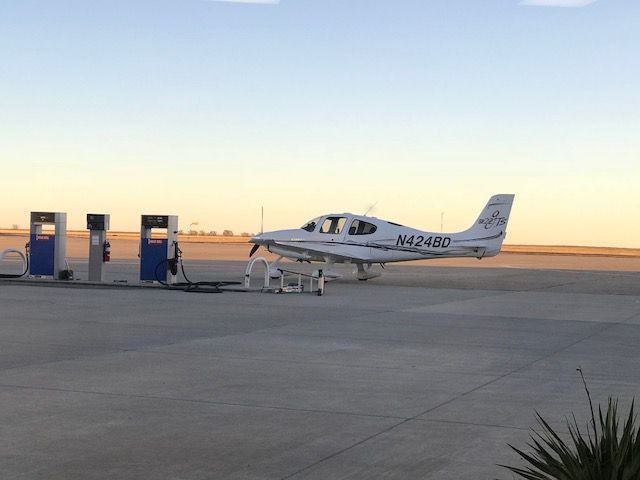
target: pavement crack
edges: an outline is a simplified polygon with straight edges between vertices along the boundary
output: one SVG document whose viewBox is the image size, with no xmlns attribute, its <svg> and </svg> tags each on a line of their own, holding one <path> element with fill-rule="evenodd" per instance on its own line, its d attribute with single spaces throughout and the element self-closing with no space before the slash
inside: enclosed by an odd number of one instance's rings
<svg viewBox="0 0 640 480">
<path fill-rule="evenodd" d="M 417 420 L 421 417 L 455 401 L 465 396 L 473 393 L 487 386 L 497 382 L 511 375 L 519 372 L 533 365 L 538 362 L 551 357 L 569 348 L 598 334 L 611 327 L 616 324 L 605 324 L 602 328 L 595 331 L 550 353 L 525 364 L 513 370 L 499 376 L 489 381 L 483 383 L 465 392 L 463 392 L 441 403 L 411 417 L 405 419 L 363 439 L 349 446 L 324 457 L 313 463 L 286 476 L 279 480 L 288 480 L 300 474 L 325 462 L 343 454 L 378 437 L 388 433 L 405 424 L 412 421 Z"/>
<path fill-rule="evenodd" d="M 11 388 L 25 390 L 47 391 L 54 392 L 102 396 L 118 398 L 126 398 L 180 402 L 205 405 L 260 409 L 285 411 L 303 413 L 308 413 L 349 416 L 366 418 L 389 419 L 400 419 L 405 420 L 404 417 L 389 415 L 385 415 L 318 409 L 310 409 L 280 406 L 233 402 L 226 402 L 210 400 L 153 395 L 141 394 L 108 392 L 91 390 L 72 389 L 51 387 L 36 387 L 27 385 L 9 384 L 0 384 L 0 388 Z"/>
<path fill-rule="evenodd" d="M 436 419 L 426 419 L 418 418 L 414 420 L 420 422 L 447 424 L 462 425 L 483 427 L 514 430 L 521 431 L 531 431 L 531 427 L 520 427 L 509 425 L 493 424 L 478 422 L 470 422 L 450 420 Z"/>
</svg>

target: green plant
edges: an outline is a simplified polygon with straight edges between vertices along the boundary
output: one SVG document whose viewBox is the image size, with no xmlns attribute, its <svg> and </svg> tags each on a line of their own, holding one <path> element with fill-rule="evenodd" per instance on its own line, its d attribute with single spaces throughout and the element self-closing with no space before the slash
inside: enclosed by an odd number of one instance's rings
<svg viewBox="0 0 640 480">
<path fill-rule="evenodd" d="M 529 480 L 640 480 L 640 431 L 636 426 L 633 400 L 621 433 L 619 429 L 618 402 L 609 396 L 607 411 L 603 416 L 602 406 L 598 405 L 598 423 L 596 419 L 590 394 L 580 368 L 579 368 L 588 398 L 591 411 L 591 424 L 582 432 L 574 415 L 572 423 L 567 419 L 570 440 L 564 440 L 537 411 L 536 416 L 541 432 L 533 432 L 531 436 L 532 442 L 527 445 L 533 450 L 530 454 L 509 444 L 529 465 L 525 468 L 501 465 L 522 478 Z"/>
</svg>

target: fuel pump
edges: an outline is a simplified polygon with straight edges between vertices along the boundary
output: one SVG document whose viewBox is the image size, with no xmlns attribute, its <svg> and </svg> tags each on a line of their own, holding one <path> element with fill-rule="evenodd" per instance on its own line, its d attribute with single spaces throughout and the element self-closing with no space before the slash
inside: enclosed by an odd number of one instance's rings
<svg viewBox="0 0 640 480">
<path fill-rule="evenodd" d="M 29 262 L 29 275 L 51 277 L 55 279 L 73 279 L 73 272 L 66 268 L 66 231 L 67 217 L 65 212 L 31 212 L 30 223 L 30 234 L 28 254 Z M 54 233 L 43 231 L 43 225 L 54 225 Z"/>
<path fill-rule="evenodd" d="M 110 215 L 106 214 L 87 214 L 87 228 L 89 231 L 89 270 L 88 275 L 89 281 L 103 282 L 105 278 L 105 263 L 110 261 L 111 248 L 106 236 L 110 226 Z"/>
<path fill-rule="evenodd" d="M 156 282 L 170 284 L 175 284 L 177 280 L 179 257 L 180 253 L 177 240 L 178 226 L 178 216 L 172 215 L 141 215 L 140 267 L 140 281 L 145 282 Z M 154 230 L 162 231 L 154 234 Z"/>
</svg>

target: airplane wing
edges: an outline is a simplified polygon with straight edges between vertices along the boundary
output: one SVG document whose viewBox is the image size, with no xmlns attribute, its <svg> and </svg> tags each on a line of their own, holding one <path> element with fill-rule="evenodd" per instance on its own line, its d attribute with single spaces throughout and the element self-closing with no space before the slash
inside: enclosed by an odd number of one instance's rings
<svg viewBox="0 0 640 480">
<path fill-rule="evenodd" d="M 281 242 L 273 242 L 274 246 L 294 251 L 298 254 L 302 254 L 309 257 L 308 260 L 325 261 L 326 257 L 336 262 L 346 262 L 351 261 L 370 262 L 371 258 L 362 252 L 362 246 L 352 245 L 344 243 L 332 243 L 328 242 L 320 244 L 317 242 Z"/>
<path fill-rule="evenodd" d="M 427 249 L 419 247 L 382 244 L 371 243 L 370 247 L 387 251 L 402 252 L 420 255 L 424 256 L 426 258 L 443 257 L 460 256 L 474 256 L 484 248 L 484 246 L 479 244 L 463 245 L 454 246 L 445 250 L 439 250 Z"/>
</svg>

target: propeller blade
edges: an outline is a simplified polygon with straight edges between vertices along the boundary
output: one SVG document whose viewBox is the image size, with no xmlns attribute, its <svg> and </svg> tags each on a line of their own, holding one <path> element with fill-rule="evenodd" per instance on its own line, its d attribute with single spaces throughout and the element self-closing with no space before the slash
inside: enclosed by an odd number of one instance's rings
<svg viewBox="0 0 640 480">
<path fill-rule="evenodd" d="M 249 257 L 250 259 L 254 254 L 259 248 L 261 246 L 258 244 L 254 244 L 250 252 Z"/>
</svg>

